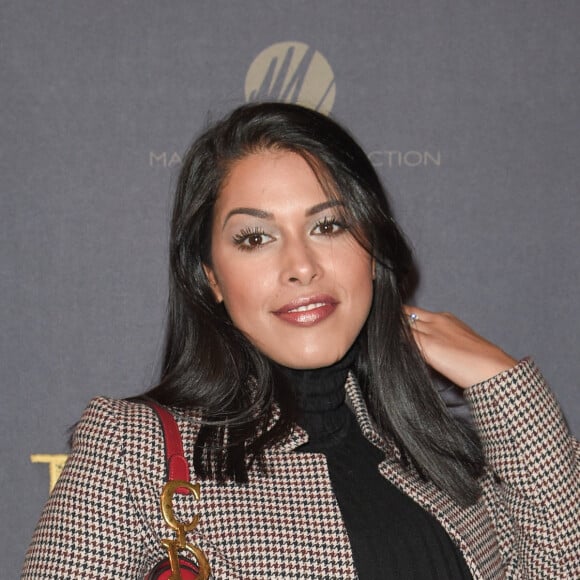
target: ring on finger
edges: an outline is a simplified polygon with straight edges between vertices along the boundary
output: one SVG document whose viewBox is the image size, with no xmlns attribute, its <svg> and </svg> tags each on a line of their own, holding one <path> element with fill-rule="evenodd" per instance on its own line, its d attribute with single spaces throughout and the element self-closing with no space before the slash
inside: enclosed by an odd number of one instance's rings
<svg viewBox="0 0 580 580">
<path fill-rule="evenodd" d="M 419 315 L 416 313 L 412 313 L 408 315 L 408 321 L 410 326 L 414 326 L 415 324 L 419 319 Z"/>
</svg>

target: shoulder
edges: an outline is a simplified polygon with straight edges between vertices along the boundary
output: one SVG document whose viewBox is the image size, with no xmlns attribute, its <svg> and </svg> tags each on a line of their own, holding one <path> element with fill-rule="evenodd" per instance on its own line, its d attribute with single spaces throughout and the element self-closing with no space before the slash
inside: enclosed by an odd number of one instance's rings
<svg viewBox="0 0 580 580">
<path fill-rule="evenodd" d="M 120 399 L 98 396 L 91 400 L 84 411 L 76 427 L 72 440 L 73 453 L 78 448 L 99 446 L 105 449 L 116 449 L 116 454 L 120 453 L 128 460 L 136 460 L 140 462 L 146 457 L 156 456 L 164 451 L 164 436 L 159 418 L 152 408 L 143 401 Z M 168 409 L 176 419 L 188 460 L 192 460 L 193 447 L 200 425 L 200 413 L 194 410 L 169 407 Z"/>
<path fill-rule="evenodd" d="M 85 409 L 77 426 L 79 428 L 94 426 L 102 426 L 142 431 L 150 431 L 159 424 L 158 416 L 146 402 L 138 400 L 118 399 L 101 396 L 97 396 L 90 401 Z M 195 410 L 172 407 L 167 407 L 179 424 L 183 424 L 186 429 L 189 424 L 199 429 L 201 413 Z"/>
<path fill-rule="evenodd" d="M 73 436 L 73 456 L 100 457 L 103 464 L 110 470 L 115 463 L 125 473 L 126 481 L 130 488 L 149 493 L 154 489 L 156 493 L 166 476 L 164 459 L 165 455 L 164 436 L 160 421 L 153 409 L 143 401 L 117 399 L 100 396 L 91 400 L 84 411 Z M 169 407 L 168 409 L 176 420 L 187 460 L 192 466 L 194 446 L 200 424 L 199 420 L 200 414 L 194 410 Z"/>
<path fill-rule="evenodd" d="M 153 422 L 154 416 L 152 410 L 145 405 L 125 400 L 115 399 L 102 396 L 94 398 L 89 402 L 77 424 L 73 437 L 73 449 L 84 437 L 106 437 L 112 439 L 124 438 L 124 434 L 128 430 L 142 429 L 147 430 Z"/>
</svg>

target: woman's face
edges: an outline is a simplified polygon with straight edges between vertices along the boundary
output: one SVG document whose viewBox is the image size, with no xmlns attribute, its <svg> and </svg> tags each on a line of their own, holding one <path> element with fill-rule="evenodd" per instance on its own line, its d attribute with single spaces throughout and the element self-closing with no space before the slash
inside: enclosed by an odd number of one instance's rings
<svg viewBox="0 0 580 580">
<path fill-rule="evenodd" d="M 373 292 L 373 260 L 343 225 L 337 201 L 328 199 L 308 163 L 299 154 L 277 151 L 266 151 L 250 155 L 234 163 L 216 202 L 212 232 L 212 266 L 204 266 L 217 300 L 223 302 L 233 322 L 261 352 L 276 362 L 291 368 L 317 368 L 327 366 L 341 359 L 354 342 L 369 314 Z"/>
</svg>

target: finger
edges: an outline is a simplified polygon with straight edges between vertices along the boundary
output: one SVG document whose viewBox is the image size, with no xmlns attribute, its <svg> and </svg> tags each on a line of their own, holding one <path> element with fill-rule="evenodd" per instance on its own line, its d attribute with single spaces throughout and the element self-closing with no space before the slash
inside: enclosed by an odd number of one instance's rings
<svg viewBox="0 0 580 580">
<path fill-rule="evenodd" d="M 414 315 L 415 320 L 420 320 L 424 322 L 429 322 L 433 316 L 433 312 L 420 308 L 416 306 L 404 305 L 403 310 L 408 317 Z"/>
<path fill-rule="evenodd" d="M 407 315 L 408 317 L 408 323 L 412 328 L 416 325 L 419 320 L 419 316 L 416 312 L 412 312 Z"/>
<path fill-rule="evenodd" d="M 403 312 L 405 316 L 407 324 L 412 328 L 417 329 L 421 328 L 425 329 L 425 324 L 429 324 L 430 321 L 433 317 L 433 313 L 413 306 L 409 306 L 405 305 L 403 308 Z"/>
<path fill-rule="evenodd" d="M 423 340 L 427 335 L 426 333 L 421 331 L 421 329 L 417 327 L 417 323 L 409 324 L 410 334 L 413 340 L 419 351 L 422 358 L 426 361 L 426 354 L 425 350 L 423 346 Z"/>
<path fill-rule="evenodd" d="M 408 328 L 411 332 L 414 341 L 418 343 L 420 334 L 425 334 L 425 328 L 424 319 L 423 321 L 420 314 L 415 307 L 404 306 L 403 311 L 405 322 Z"/>
</svg>

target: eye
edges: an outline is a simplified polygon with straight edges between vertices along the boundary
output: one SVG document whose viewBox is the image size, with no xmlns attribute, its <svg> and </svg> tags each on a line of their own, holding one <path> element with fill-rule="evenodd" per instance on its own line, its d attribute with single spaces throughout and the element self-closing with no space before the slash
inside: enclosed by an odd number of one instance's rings
<svg viewBox="0 0 580 580">
<path fill-rule="evenodd" d="M 252 229 L 248 228 L 242 230 L 233 236 L 233 242 L 240 250 L 249 251 L 257 249 L 266 244 L 273 241 L 273 237 L 267 234 L 259 228 L 254 228 Z"/>
<path fill-rule="evenodd" d="M 316 223 L 311 233 L 315 235 L 332 236 L 339 234 L 346 230 L 347 228 L 345 224 L 341 222 L 335 217 L 325 217 Z"/>
</svg>

